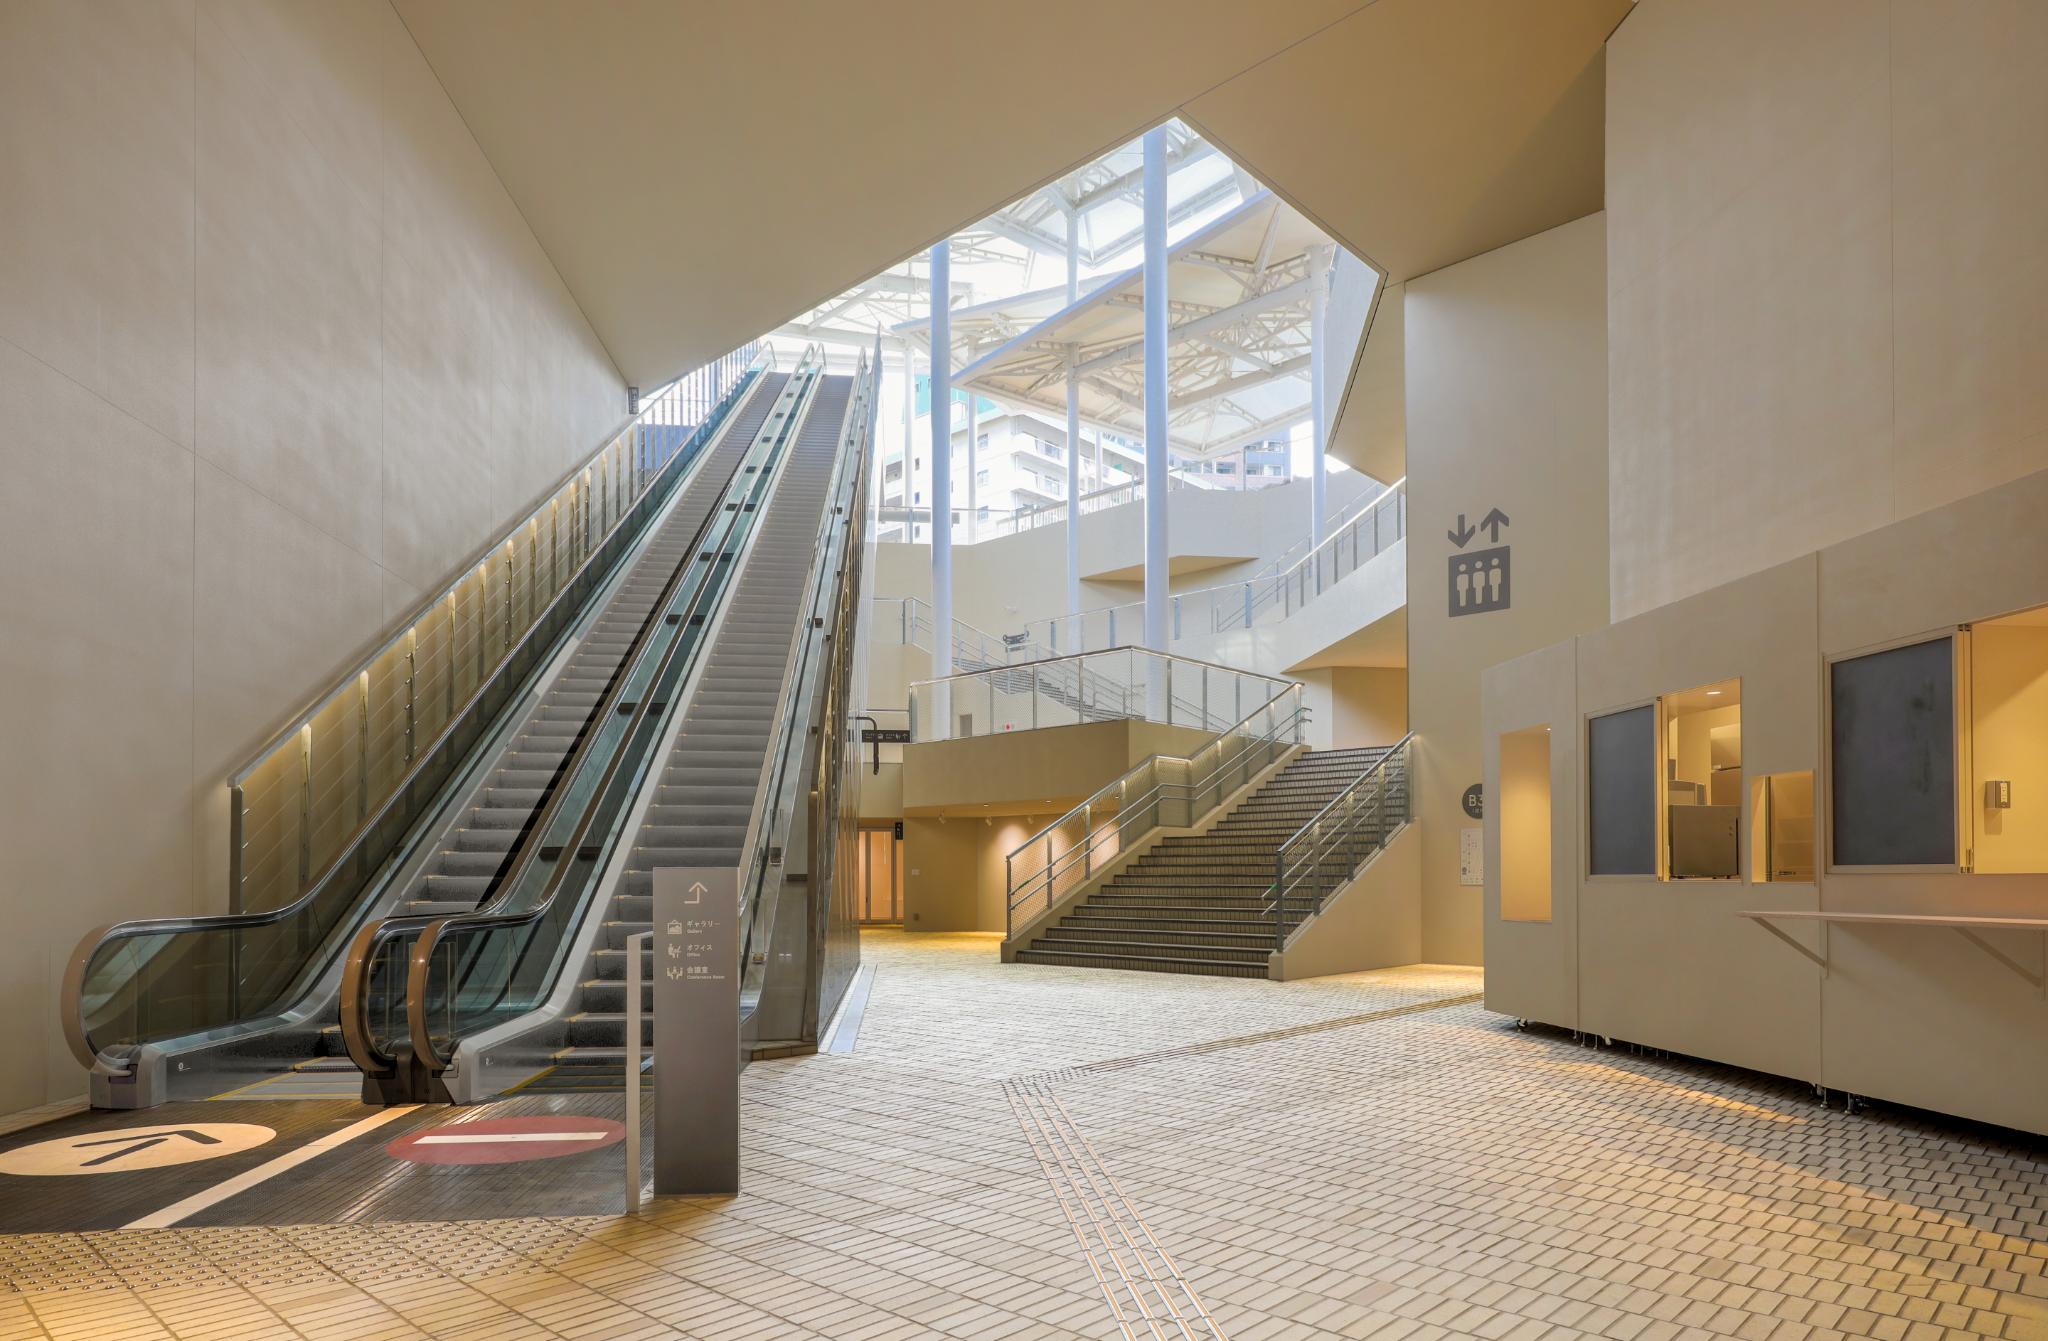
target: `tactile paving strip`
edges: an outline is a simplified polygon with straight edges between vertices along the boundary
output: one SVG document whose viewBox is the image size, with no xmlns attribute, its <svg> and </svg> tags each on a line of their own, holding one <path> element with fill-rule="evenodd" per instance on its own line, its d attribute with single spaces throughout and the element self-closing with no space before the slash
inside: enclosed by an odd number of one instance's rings
<svg viewBox="0 0 2048 1341">
<path fill-rule="evenodd" d="M 1121 1336 L 1129 1341 L 1211 1338 L 1225 1341 L 1224 1334 L 1181 1269 L 1097 1155 L 1053 1089 L 1055 1084 L 1084 1077 L 1339 1029 L 1479 1001 L 1480 993 L 1437 999 L 1017 1077 L 1005 1082 L 1005 1092 L 1039 1164 L 1110 1308 Z"/>
</svg>

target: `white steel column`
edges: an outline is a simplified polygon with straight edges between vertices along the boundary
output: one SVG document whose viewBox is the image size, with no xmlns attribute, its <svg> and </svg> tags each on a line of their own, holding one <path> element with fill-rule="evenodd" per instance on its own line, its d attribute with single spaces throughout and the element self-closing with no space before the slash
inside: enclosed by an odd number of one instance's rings
<svg viewBox="0 0 2048 1341">
<path fill-rule="evenodd" d="M 915 355 L 914 346 L 909 336 L 901 338 L 901 350 L 903 361 L 902 393 L 903 397 L 903 439 L 901 493 L 900 504 L 907 509 L 911 506 L 914 487 L 914 425 Z M 907 538 L 914 541 L 914 524 L 906 523 L 911 529 Z"/>
<path fill-rule="evenodd" d="M 930 342 L 932 537 L 932 603 L 934 622 L 932 668 L 935 678 L 953 674 L 952 640 L 953 606 L 950 452 L 951 444 L 950 293 L 949 243 L 941 241 L 930 250 Z M 931 724 L 931 739 L 944 739 L 950 737 L 950 716 Z M 950 713 L 940 693 L 941 710 Z"/>
<path fill-rule="evenodd" d="M 1144 419 L 1145 423 L 1143 628 L 1145 646 L 1158 651 L 1168 650 L 1166 601 L 1168 584 L 1167 507 L 1169 487 L 1166 356 L 1168 305 L 1166 252 L 1167 212 L 1166 130 L 1163 125 L 1148 132 L 1143 138 L 1143 299 Z"/>
<path fill-rule="evenodd" d="M 967 476 L 968 530 L 971 544 L 978 540 L 978 457 L 977 446 L 979 422 L 978 398 L 970 387 L 965 394 L 967 406 L 965 459 Z"/>
<path fill-rule="evenodd" d="M 1327 294 L 1330 270 L 1328 249 L 1318 249 L 1311 259 L 1311 437 L 1312 459 L 1311 522 L 1312 545 L 1318 545 L 1326 538 L 1327 510 L 1325 363 L 1326 347 Z"/>
<path fill-rule="evenodd" d="M 1070 346 L 1066 356 L 1066 424 L 1067 444 L 1066 549 L 1067 611 L 1069 615 L 1079 615 L 1081 607 L 1079 526 L 1081 515 L 1081 465 L 1078 385 L 1074 369 L 1077 361 L 1075 349 Z M 1067 652 L 1081 652 L 1078 619 L 1068 622 L 1075 633 L 1071 646 L 1058 649 Z"/>
</svg>

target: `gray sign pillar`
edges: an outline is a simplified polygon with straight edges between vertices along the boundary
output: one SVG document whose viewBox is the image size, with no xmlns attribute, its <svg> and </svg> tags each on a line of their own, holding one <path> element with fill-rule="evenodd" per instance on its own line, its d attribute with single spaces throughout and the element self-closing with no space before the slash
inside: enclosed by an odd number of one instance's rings
<svg viewBox="0 0 2048 1341">
<path fill-rule="evenodd" d="M 733 868 L 659 868 L 654 871 L 653 986 L 655 1098 L 655 1194 L 737 1194 L 739 1187 L 739 1085 L 740 975 L 737 908 L 739 872 Z"/>
</svg>

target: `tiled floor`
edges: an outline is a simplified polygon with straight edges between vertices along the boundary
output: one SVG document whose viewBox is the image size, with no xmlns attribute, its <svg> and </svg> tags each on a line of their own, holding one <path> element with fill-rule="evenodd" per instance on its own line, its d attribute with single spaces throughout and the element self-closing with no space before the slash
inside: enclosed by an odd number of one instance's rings
<svg viewBox="0 0 2048 1341">
<path fill-rule="evenodd" d="M 1519 1032 L 1471 1002 L 1473 970 L 1419 968 L 1292 984 L 998 965 L 992 938 L 873 934 L 864 949 L 877 974 L 855 1052 L 757 1064 L 745 1074 L 744 1194 L 735 1201 L 662 1201 L 646 1214 L 97 1232 L 0 1237 L 0 1337 L 435 1337 L 972 1338 L 1421 1338 L 1820 1341 L 1843 1337 L 2048 1340 L 2048 1166 L 2032 1146 L 1910 1118 L 1822 1109 L 1805 1088 L 1695 1064 L 1583 1049 L 1553 1032 Z"/>
</svg>

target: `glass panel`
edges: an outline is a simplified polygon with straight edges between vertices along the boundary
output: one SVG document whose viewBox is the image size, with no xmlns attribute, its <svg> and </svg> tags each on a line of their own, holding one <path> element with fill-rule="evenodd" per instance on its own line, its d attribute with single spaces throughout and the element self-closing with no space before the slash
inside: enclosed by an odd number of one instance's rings
<svg viewBox="0 0 2048 1341">
<path fill-rule="evenodd" d="M 1955 693 L 1953 640 L 1946 637 L 1835 662 L 1830 667 L 1832 830 L 1831 860 L 1838 865 L 1955 865 L 1956 857 Z"/>
<path fill-rule="evenodd" d="M 1657 875 L 1656 827 L 1656 709 L 1650 705 L 1636 708 L 1591 718 L 1588 723 L 1588 783 L 1589 873 L 1595 875 Z"/>
</svg>

